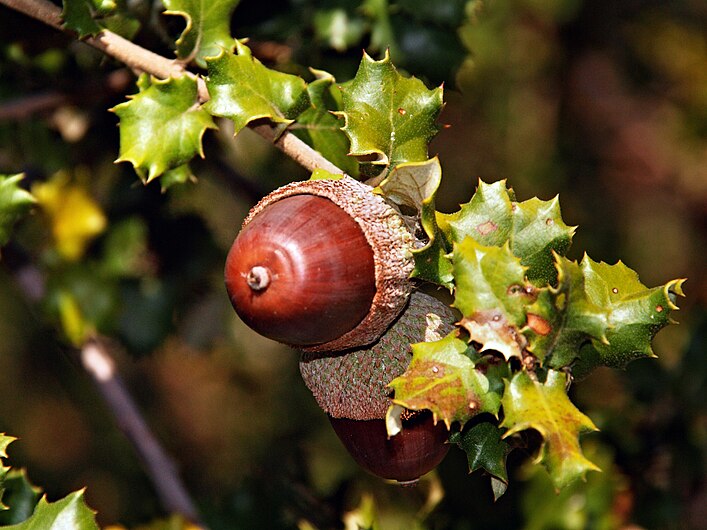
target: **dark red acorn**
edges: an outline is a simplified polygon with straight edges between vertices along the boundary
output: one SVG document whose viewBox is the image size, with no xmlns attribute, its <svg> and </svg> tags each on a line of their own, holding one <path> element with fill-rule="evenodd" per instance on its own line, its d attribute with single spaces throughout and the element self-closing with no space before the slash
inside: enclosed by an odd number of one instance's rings
<svg viewBox="0 0 707 530">
<path fill-rule="evenodd" d="M 245 323 L 261 334 L 273 339 L 297 346 L 329 342 L 354 328 L 367 314 L 375 293 L 373 252 L 358 224 L 339 207 L 328 199 L 312 195 L 296 195 L 276 202 L 260 213 L 245 227 L 232 246 L 226 262 L 226 285 L 234 308 Z"/>
<path fill-rule="evenodd" d="M 406 485 L 412 485 L 423 475 L 435 468 L 445 458 L 450 446 L 446 443 L 449 433 L 444 423 L 439 421 L 435 426 L 430 410 L 408 414 L 407 419 L 403 419 L 403 429 L 393 437 L 388 438 L 384 419 L 362 420 L 328 417 L 339 438 L 357 463 L 366 470 L 385 479 L 394 480 Z"/>
<path fill-rule="evenodd" d="M 347 176 L 337 180 L 319 180 L 294 183 L 280 188 L 267 196 L 252 209 L 228 254 L 225 270 L 225 282 L 233 307 L 245 323 L 263 335 L 306 351 L 334 351 L 365 346 L 377 340 L 404 308 L 412 287 L 408 277 L 412 270 L 412 237 L 399 214 L 369 187 Z"/>
</svg>

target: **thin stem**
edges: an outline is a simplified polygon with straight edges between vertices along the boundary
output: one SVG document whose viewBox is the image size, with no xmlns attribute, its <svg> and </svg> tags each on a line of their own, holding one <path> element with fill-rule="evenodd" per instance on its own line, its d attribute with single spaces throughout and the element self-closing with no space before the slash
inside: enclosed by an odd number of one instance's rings
<svg viewBox="0 0 707 530">
<path fill-rule="evenodd" d="M 81 349 L 80 356 L 83 367 L 92 378 L 97 388 L 120 428 L 131 443 L 146 467 L 150 478 L 163 506 L 171 513 L 180 514 L 191 521 L 199 523 L 198 513 L 186 489 L 180 479 L 174 464 L 150 430 L 128 391 L 116 372 L 115 362 L 103 344 L 96 340 L 90 340 Z"/>
<path fill-rule="evenodd" d="M 210 98 L 203 78 L 185 70 L 181 63 L 168 59 L 135 44 L 108 30 L 104 30 L 94 37 L 87 37 L 83 41 L 106 54 L 122 62 L 134 70 L 148 73 L 160 79 L 188 75 L 197 81 L 199 98 L 203 102 Z M 286 131 L 278 139 L 272 126 L 259 124 L 251 128 L 311 172 L 320 167 L 332 173 L 340 174 L 344 172 L 294 135 Z M 62 22 L 60 8 L 47 0 L 0 0 L 0 3 L 43 22 L 57 29 L 65 31 Z"/>
</svg>

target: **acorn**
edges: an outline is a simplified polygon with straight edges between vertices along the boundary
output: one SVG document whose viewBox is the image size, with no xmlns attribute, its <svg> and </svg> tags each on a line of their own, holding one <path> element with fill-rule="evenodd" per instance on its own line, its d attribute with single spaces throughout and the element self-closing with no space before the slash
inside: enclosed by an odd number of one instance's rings
<svg viewBox="0 0 707 530">
<path fill-rule="evenodd" d="M 264 198 L 250 211 L 228 254 L 225 269 L 225 283 L 233 307 L 246 324 L 262 335 L 306 351 L 334 351 L 361 347 L 375 342 L 401 312 L 412 289 L 409 276 L 413 268 L 412 254 L 413 237 L 398 212 L 368 186 L 348 176 L 337 180 L 314 180 L 294 183 L 281 187 Z"/>
<path fill-rule="evenodd" d="M 300 370 L 305 383 L 312 392 L 319 406 L 326 412 L 337 435 L 359 465 L 377 476 L 407 484 L 415 483 L 419 477 L 437 466 L 445 456 L 450 445 L 446 444 L 448 432 L 443 422 L 435 423 L 430 411 L 405 411 L 402 416 L 402 431 L 393 437 L 388 438 L 385 422 L 386 413 L 392 402 L 388 383 L 404 373 L 412 357 L 410 343 L 439 340 L 454 329 L 455 316 L 450 308 L 435 298 L 424 293 L 414 292 L 404 311 L 379 340 L 369 347 L 342 353 L 303 352 L 300 358 Z"/>
</svg>

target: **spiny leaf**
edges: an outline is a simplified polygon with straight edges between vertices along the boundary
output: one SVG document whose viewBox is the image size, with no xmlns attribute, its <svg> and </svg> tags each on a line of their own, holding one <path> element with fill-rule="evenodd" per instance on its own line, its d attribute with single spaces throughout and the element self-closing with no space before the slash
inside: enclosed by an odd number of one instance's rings
<svg viewBox="0 0 707 530">
<path fill-rule="evenodd" d="M 35 204 L 36 200 L 31 194 L 20 187 L 19 182 L 24 178 L 24 174 L 8 175 L 0 175 L 0 247 L 9 241 L 12 228 L 19 219 L 28 212 L 31 207 Z"/>
<path fill-rule="evenodd" d="M 116 3 L 112 0 L 63 0 L 63 6 L 62 17 L 66 28 L 77 32 L 80 38 L 90 36 L 94 36 L 103 29 L 96 19 L 97 15 L 102 14 L 106 14 L 115 9 Z"/>
<path fill-rule="evenodd" d="M 507 243 L 502 247 L 482 245 L 469 236 L 461 242 L 455 245 L 453 251 L 454 276 L 456 281 L 454 306 L 462 312 L 463 316 L 461 323 L 469 332 L 471 339 L 484 345 L 482 350 L 498 350 L 508 359 L 514 356 L 520 357 L 526 340 L 518 331 L 525 324 L 527 307 L 535 300 L 536 289 L 525 282 L 525 270 L 519 259 L 512 254 Z"/>
<path fill-rule="evenodd" d="M 570 365 L 579 355 L 580 347 L 592 338 L 600 342 L 606 342 L 606 332 L 609 326 L 608 314 L 606 309 L 591 302 L 587 297 L 583 272 L 577 263 L 556 255 L 558 286 L 539 290 L 537 301 L 527 309 L 527 324 L 523 331 L 528 340 L 528 350 L 541 360 L 548 359 L 548 367 L 557 369 Z"/>
<path fill-rule="evenodd" d="M 231 15 L 240 0 L 163 0 L 166 8 L 165 14 L 181 16 L 185 19 L 186 27 L 176 42 L 178 57 L 183 60 L 195 59 L 197 64 L 202 68 L 206 67 L 205 57 L 216 56 L 222 48 L 232 53 L 235 44 L 230 32 Z"/>
<path fill-rule="evenodd" d="M 205 130 L 217 128 L 210 115 L 198 105 L 196 80 L 188 76 L 164 80 L 151 79 L 144 73 L 138 83 L 140 91 L 126 102 L 120 104 L 112 109 L 120 118 L 120 156 L 116 162 L 130 162 L 144 183 L 148 183 L 164 173 L 184 165 L 196 155 L 203 156 L 202 139 Z"/>
<path fill-rule="evenodd" d="M 9 530 L 100 530 L 95 520 L 95 513 L 86 504 L 84 498 L 84 490 L 79 490 L 60 500 L 52 503 L 47 502 L 46 497 L 42 497 L 36 507 L 31 517 L 22 523 L 6 527 Z"/>
<path fill-rule="evenodd" d="M 6 508 L 2 502 L 3 501 L 4 483 L 5 478 L 9 470 L 9 467 L 4 466 L 3 458 L 8 457 L 6 452 L 7 446 L 15 440 L 15 438 L 7 436 L 3 433 L 0 433 L 0 510 Z"/>
<path fill-rule="evenodd" d="M 211 99 L 205 106 L 212 115 L 226 117 L 233 120 L 235 135 L 251 121 L 266 118 L 284 127 L 289 124 L 310 105 L 306 84 L 300 77 L 268 69 L 252 56 L 250 49 L 243 43 L 236 41 L 237 56 L 224 50 L 217 57 L 207 58 L 208 76 L 206 83 Z"/>
<path fill-rule="evenodd" d="M 588 460 L 582 453 L 578 438 L 581 433 L 597 430 L 592 421 L 575 407 L 568 398 L 565 387 L 567 379 L 564 373 L 550 369 L 544 384 L 534 380 L 524 371 L 517 373 L 507 384 L 507 388 L 502 400 L 504 419 L 501 426 L 509 429 L 503 438 L 527 429 L 536 429 L 544 440 L 538 459 L 547 469 L 555 487 L 559 489 L 584 476 L 587 471 L 598 470 L 597 466 Z"/>
<path fill-rule="evenodd" d="M 405 78 L 396 70 L 387 54 L 383 60 L 375 61 L 365 53 L 355 78 L 343 87 L 343 110 L 340 114 L 346 120 L 344 129 L 351 141 L 350 155 L 366 158 L 372 164 L 390 169 L 404 162 L 421 162 L 427 160 L 428 144 L 438 131 L 435 121 L 442 107 L 442 87 L 428 90 L 421 81 L 415 78 Z"/>
<path fill-rule="evenodd" d="M 607 309 L 610 328 L 605 336 L 609 341 L 592 340 L 591 346 L 582 350 L 582 355 L 578 362 L 580 370 L 584 373 L 599 365 L 621 368 L 634 359 L 645 357 L 655 357 L 650 343 L 657 332 L 671 322 L 670 312 L 679 308 L 675 305 L 675 296 L 683 296 L 682 285 L 685 279 L 676 279 L 656 288 L 648 288 L 640 282 L 637 273 L 619 261 L 614 265 L 594 261 L 585 255 L 580 265 L 585 279 L 585 289 L 589 300 L 598 306 Z"/>
<path fill-rule="evenodd" d="M 502 438 L 504 431 L 492 422 L 481 422 L 471 427 L 454 433 L 450 437 L 449 442 L 458 444 L 460 448 L 464 450 L 467 456 L 470 473 L 482 469 L 500 481 L 507 487 L 508 481 L 506 466 L 507 455 L 511 452 L 511 446 Z M 495 492 L 495 500 L 505 492 L 505 487 L 498 490 L 498 496 Z"/>
<path fill-rule="evenodd" d="M 4 510 L 0 509 L 0 526 L 15 524 L 26 520 L 31 516 L 40 497 L 41 493 L 41 489 L 35 486 L 30 482 L 24 469 L 12 469 L 7 474 L 4 481 L 5 493 L 2 492 L 2 487 L 0 487 L 0 496 L 8 507 Z"/>
<path fill-rule="evenodd" d="M 448 250 L 435 222 L 435 195 L 440 184 L 442 173 L 438 158 L 436 157 L 423 162 L 410 162 L 397 165 L 380 184 L 379 189 L 388 199 L 415 212 L 425 233 L 426 240 L 424 246 L 414 249 L 415 267 L 411 276 L 451 288 L 453 279 L 451 262 L 447 256 Z"/>
<path fill-rule="evenodd" d="M 497 394 L 489 392 L 489 384 L 484 375 L 474 369 L 474 363 L 465 355 L 468 345 L 463 341 L 456 338 L 453 333 L 438 341 L 412 344 L 412 359 L 405 373 L 392 381 L 388 386 L 395 391 L 394 402 L 411 410 L 431 409 L 436 421 L 443 420 L 449 429 L 453 421 L 463 423 L 480 412 L 489 412 L 495 415 L 498 411 L 500 401 Z"/>
<path fill-rule="evenodd" d="M 351 176 L 358 176 L 358 164 L 355 158 L 347 156 L 350 144 L 348 138 L 341 129 L 341 121 L 332 113 L 341 109 L 341 90 L 335 83 L 334 77 L 324 71 L 312 70 L 318 78 L 307 86 L 311 106 L 296 118 L 296 124 L 291 128 L 291 132 L 309 144 L 326 158 Z"/>
<path fill-rule="evenodd" d="M 521 259 L 521 263 L 528 268 L 527 278 L 538 286 L 555 282 L 556 276 L 552 253 L 564 254 L 570 246 L 575 227 L 568 227 L 561 218 L 559 200 L 557 196 L 548 202 L 533 198 L 523 202 L 516 202 L 513 192 L 507 188 L 505 179 L 489 185 L 480 180 L 477 190 L 469 203 L 464 204 L 458 212 L 451 214 L 438 214 L 437 221 L 451 242 L 460 242 L 466 237 L 471 237 L 484 245 L 500 246 L 509 241 L 511 252 Z"/>
</svg>

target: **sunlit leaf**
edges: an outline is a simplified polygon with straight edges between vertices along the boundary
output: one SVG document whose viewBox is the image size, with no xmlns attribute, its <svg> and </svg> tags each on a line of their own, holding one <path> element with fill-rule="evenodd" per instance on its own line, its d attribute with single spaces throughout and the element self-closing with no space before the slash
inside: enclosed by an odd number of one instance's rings
<svg viewBox="0 0 707 530">
<path fill-rule="evenodd" d="M 222 48 L 232 53 L 235 43 L 230 33 L 231 15 L 240 0 L 164 0 L 165 14 L 181 16 L 185 19 L 186 27 L 176 42 L 178 57 L 183 60 L 194 58 L 199 66 L 206 67 L 205 57 L 216 56 Z"/>
<path fill-rule="evenodd" d="M 525 282 L 525 269 L 519 259 L 512 254 L 507 243 L 503 246 L 485 246 L 468 237 L 454 246 L 453 254 L 454 276 L 456 281 L 454 306 L 462 312 L 463 317 L 461 323 L 468 331 L 472 340 L 483 345 L 482 350 L 498 350 L 508 359 L 520 356 L 526 341 L 519 330 L 525 325 L 527 307 L 535 300 L 536 289 Z"/>
<path fill-rule="evenodd" d="M 570 246 L 575 227 L 566 226 L 561 216 L 558 197 L 548 201 L 542 201 L 536 198 L 521 202 L 516 201 L 512 190 L 507 189 L 505 180 L 490 184 L 479 181 L 478 187 L 470 202 L 463 205 L 459 211 L 452 214 L 438 214 L 438 221 L 451 242 L 459 242 L 467 237 L 471 237 L 483 245 L 501 246 L 508 242 L 512 253 L 521 259 L 521 263 L 528 268 L 526 274 L 529 280 L 539 285 L 555 282 L 556 275 L 552 251 L 563 256 Z"/>
<path fill-rule="evenodd" d="M 25 215 L 36 202 L 34 197 L 28 192 L 19 186 L 19 182 L 24 178 L 24 174 L 10 175 L 0 175 L 0 247 L 9 241 L 12 229 L 15 224 L 21 217 Z"/>
<path fill-rule="evenodd" d="M 96 19 L 99 14 L 106 14 L 115 9 L 116 5 L 115 0 L 63 0 L 63 5 L 62 18 L 67 28 L 77 32 L 79 37 L 94 36 L 103 29 Z"/>
<path fill-rule="evenodd" d="M 7 457 L 7 453 L 6 452 L 7 446 L 15 440 L 15 438 L 7 436 L 3 433 L 0 433 L 0 509 L 3 509 L 5 507 L 3 503 L 4 481 L 7 474 L 10 468 L 5 466 L 4 465 L 3 459 Z"/>
<path fill-rule="evenodd" d="M 138 84 L 140 91 L 126 102 L 120 104 L 112 109 L 120 118 L 120 156 L 116 162 L 130 162 L 142 180 L 147 183 L 168 171 L 183 166 L 196 155 L 203 156 L 202 137 L 206 130 L 216 128 L 212 118 L 198 103 L 196 80 L 188 76 L 165 80 L 151 79 L 144 74 Z"/>
<path fill-rule="evenodd" d="M 508 428 L 504 438 L 527 429 L 535 429 L 543 438 L 543 443 L 538 459 L 548 470 L 555 488 L 559 489 L 584 476 L 587 471 L 599 469 L 583 455 L 579 442 L 579 434 L 596 430 L 592 421 L 575 407 L 569 399 L 566 392 L 567 376 L 562 372 L 550 370 L 544 384 L 534 380 L 524 371 L 517 373 L 508 383 L 502 402 L 504 417 L 501 427 Z"/>
<path fill-rule="evenodd" d="M 582 350 L 582 355 L 578 363 L 579 369 L 585 372 L 598 365 L 604 365 L 612 367 L 623 367 L 632 360 L 643 357 L 655 357 L 650 343 L 657 332 L 671 322 L 670 313 L 678 308 L 675 302 L 676 296 L 683 296 L 682 286 L 685 280 L 681 279 L 672 280 L 661 286 L 653 288 L 648 288 L 640 282 L 637 273 L 619 261 L 613 265 L 594 261 L 586 255 L 580 265 L 584 275 L 587 298 L 597 306 L 604 308 L 608 313 L 609 329 L 606 334 L 607 341 L 592 340 L 591 346 Z"/>
<path fill-rule="evenodd" d="M 581 346 L 591 339 L 606 343 L 606 333 L 609 326 L 608 312 L 605 307 L 596 305 L 589 300 L 586 294 L 584 276 L 578 264 L 560 256 L 556 256 L 556 265 L 558 272 L 557 286 L 539 290 L 537 301 L 527 309 L 527 325 L 523 331 L 528 340 L 528 350 L 541 360 L 547 359 L 547 366 L 557 369 L 570 365 L 578 357 Z"/>
<path fill-rule="evenodd" d="M 95 512 L 86 505 L 84 498 L 84 490 L 73 493 L 58 501 L 49 503 L 44 496 L 39 501 L 32 516 L 25 521 L 5 528 L 15 530 L 100 530 L 95 520 Z"/>
<path fill-rule="evenodd" d="M 208 75 L 206 82 L 211 99 L 204 106 L 212 115 L 226 117 L 233 121 L 236 134 L 252 121 L 265 118 L 283 127 L 289 124 L 310 105 L 307 89 L 304 80 L 298 76 L 275 71 L 266 67 L 252 55 L 251 50 L 243 43 L 236 41 L 236 55 L 223 50 L 218 56 L 207 59 Z"/>
<path fill-rule="evenodd" d="M 438 341 L 412 344 L 412 359 L 408 368 L 402 375 L 394 379 L 388 386 L 395 391 L 394 402 L 408 409 L 415 410 L 427 409 L 432 412 L 436 421 L 443 420 L 449 429 L 452 422 L 458 421 L 462 424 L 472 417 L 482 412 L 497 414 L 500 402 L 498 395 L 489 391 L 489 384 L 485 376 L 474 368 L 474 363 L 465 355 L 468 345 L 451 334 Z"/>
<path fill-rule="evenodd" d="M 345 121 L 344 129 L 351 141 L 350 155 L 361 157 L 382 169 L 391 168 L 406 162 L 422 162 L 428 159 L 428 145 L 439 129 L 435 122 L 442 107 L 442 88 L 428 90 L 421 80 L 403 77 L 395 68 L 387 55 L 382 61 L 375 61 L 365 54 L 355 78 L 343 87 L 343 109 L 341 113 Z"/>
</svg>

